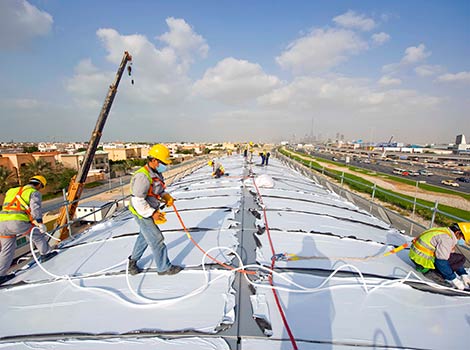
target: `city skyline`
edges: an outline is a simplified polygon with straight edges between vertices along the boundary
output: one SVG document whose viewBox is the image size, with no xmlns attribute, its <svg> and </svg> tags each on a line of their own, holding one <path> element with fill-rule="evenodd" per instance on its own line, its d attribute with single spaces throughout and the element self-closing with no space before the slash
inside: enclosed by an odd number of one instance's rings
<svg viewBox="0 0 470 350">
<path fill-rule="evenodd" d="M 88 139 L 124 51 L 128 50 L 133 56 L 133 86 L 128 75 L 123 77 L 101 141 L 124 140 L 151 140 L 155 142 L 245 140 L 272 142 L 321 134 L 333 139 L 338 132 L 350 140 L 386 141 L 391 137 L 406 143 L 453 143 L 457 134 L 470 134 L 468 89 L 470 82 L 469 39 L 470 4 L 465 1 L 426 1 L 379 3 L 372 1 L 288 2 L 274 1 L 242 2 L 217 1 L 164 3 L 149 1 L 134 3 L 107 1 L 64 2 L 56 0 L 18 1 L 0 1 L 0 46 L 3 56 L 0 108 L 3 124 L 0 130 L 0 141 L 67 141 Z"/>
</svg>

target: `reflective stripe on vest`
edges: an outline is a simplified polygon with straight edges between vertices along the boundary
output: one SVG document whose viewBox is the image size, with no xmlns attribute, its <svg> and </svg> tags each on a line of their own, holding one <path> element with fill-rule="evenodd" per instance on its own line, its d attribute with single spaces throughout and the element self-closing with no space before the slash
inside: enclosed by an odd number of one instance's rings
<svg viewBox="0 0 470 350">
<path fill-rule="evenodd" d="M 8 190 L 5 196 L 4 203 L 2 210 L 0 213 L 0 221 L 22 221 L 31 222 L 32 220 L 29 208 L 30 198 L 33 193 L 37 191 L 36 189 L 30 186 L 20 187 L 12 188 Z"/>
<path fill-rule="evenodd" d="M 156 194 L 155 195 L 152 191 L 154 183 L 157 182 L 161 185 L 164 190 L 166 187 L 165 183 L 158 177 L 151 177 L 150 172 L 148 165 L 146 165 L 137 170 L 134 174 L 134 176 L 139 173 L 141 173 L 145 174 L 148 179 L 150 183 L 149 190 L 148 188 L 147 196 L 152 197 L 156 197 L 154 198 L 160 199 L 160 195 Z M 134 207 L 132 205 L 132 201 L 130 200 L 129 202 L 128 209 L 135 215 L 139 218 L 144 218 L 139 214 L 138 214 Z M 131 195 L 133 195 L 132 190 L 132 186 L 131 189 Z"/>
<path fill-rule="evenodd" d="M 419 265 L 420 265 L 426 268 L 434 269 L 435 253 L 435 247 L 430 243 L 434 236 L 445 234 L 449 235 L 451 237 L 451 232 L 446 228 L 433 228 L 423 232 L 421 235 L 414 240 L 412 246 L 410 247 L 409 258 Z"/>
</svg>

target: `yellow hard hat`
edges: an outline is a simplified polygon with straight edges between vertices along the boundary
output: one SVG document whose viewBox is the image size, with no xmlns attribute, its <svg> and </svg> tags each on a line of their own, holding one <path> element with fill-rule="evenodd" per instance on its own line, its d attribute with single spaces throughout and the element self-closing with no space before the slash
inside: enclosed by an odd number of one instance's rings
<svg viewBox="0 0 470 350">
<path fill-rule="evenodd" d="M 32 177 L 28 180 L 31 182 L 38 182 L 44 187 L 46 187 L 47 183 L 47 181 L 45 177 L 40 175 L 37 175 Z"/>
<path fill-rule="evenodd" d="M 249 143 L 250 146 L 253 146 L 253 142 L 251 140 Z"/>
<path fill-rule="evenodd" d="M 171 164 L 172 162 L 170 158 L 170 153 L 169 149 L 165 146 L 161 144 L 155 144 L 149 151 L 148 156 L 152 158 L 156 159 L 165 164 Z"/>
<path fill-rule="evenodd" d="M 209 160 L 207 164 L 210 166 L 212 166 L 213 165 L 213 161 Z"/>
<path fill-rule="evenodd" d="M 470 245 L 470 222 L 460 222 L 462 223 L 458 223 L 460 230 L 464 236 L 464 240 L 466 241 L 466 244 Z"/>
</svg>

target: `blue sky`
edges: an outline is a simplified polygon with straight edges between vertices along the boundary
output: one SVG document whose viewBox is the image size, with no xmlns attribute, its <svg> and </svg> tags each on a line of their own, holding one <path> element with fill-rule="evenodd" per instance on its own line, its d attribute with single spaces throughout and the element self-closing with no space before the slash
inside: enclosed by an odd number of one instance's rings
<svg viewBox="0 0 470 350">
<path fill-rule="evenodd" d="M 82 140 L 88 139 L 124 50 L 134 55 L 134 87 L 124 76 L 104 131 L 103 140 L 164 142 L 173 141 L 254 141 L 269 142 L 309 136 L 313 120 L 313 136 L 334 139 L 337 133 L 344 134 L 345 138 L 381 141 L 394 137 L 397 141 L 423 143 L 451 143 L 460 132 L 470 137 L 470 24 L 470 1 L 146 1 L 115 1 L 1 0 L 0 5 L 0 50 L 2 55 L 0 95 L 1 141 Z"/>
</svg>

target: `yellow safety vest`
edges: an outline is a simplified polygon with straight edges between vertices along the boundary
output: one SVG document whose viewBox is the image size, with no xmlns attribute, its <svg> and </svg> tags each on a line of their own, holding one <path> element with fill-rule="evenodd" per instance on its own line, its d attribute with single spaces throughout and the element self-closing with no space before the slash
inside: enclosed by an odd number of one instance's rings
<svg viewBox="0 0 470 350">
<path fill-rule="evenodd" d="M 32 220 L 29 208 L 31 194 L 37 191 L 36 189 L 30 186 L 25 186 L 23 187 L 18 187 L 9 189 L 6 193 L 3 206 L 2 211 L 0 211 L 0 222 L 5 221 L 22 221 L 31 222 Z"/>
<path fill-rule="evenodd" d="M 166 186 L 163 181 L 159 178 L 158 177 L 152 178 L 150 174 L 150 171 L 147 165 L 145 165 L 135 172 L 133 176 L 134 176 L 139 173 L 141 173 L 145 174 L 148 179 L 150 183 L 149 189 L 147 195 L 147 196 L 156 197 L 158 200 L 160 197 L 160 195 L 155 195 L 152 191 L 154 181 L 155 182 L 159 182 L 165 190 Z M 137 212 L 133 206 L 132 205 L 132 201 L 129 201 L 128 209 L 135 215 L 139 218 L 142 219 L 143 217 L 139 214 Z M 132 186 L 131 189 L 131 195 L 133 194 L 132 191 Z"/>
<path fill-rule="evenodd" d="M 410 259 L 419 265 L 423 266 L 425 268 L 434 269 L 435 253 L 435 248 L 431 243 L 432 238 L 438 235 L 446 234 L 451 237 L 452 234 L 449 229 L 444 227 L 434 228 L 425 231 L 418 237 L 414 240 L 410 248 L 409 255 Z"/>
</svg>

